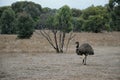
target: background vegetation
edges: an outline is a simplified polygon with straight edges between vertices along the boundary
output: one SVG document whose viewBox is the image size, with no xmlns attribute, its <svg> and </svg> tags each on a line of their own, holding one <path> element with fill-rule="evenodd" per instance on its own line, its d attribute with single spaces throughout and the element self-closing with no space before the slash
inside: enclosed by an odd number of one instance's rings
<svg viewBox="0 0 120 80">
<path fill-rule="evenodd" d="M 71 14 L 72 18 L 69 20 L 72 20 L 73 31 L 81 32 L 82 31 L 93 32 L 98 33 L 96 32 L 100 32 L 104 30 L 109 31 L 120 31 L 120 26 L 119 28 L 120 22 L 120 1 L 118 0 L 109 0 L 109 4 L 107 4 L 103 7 L 104 6 L 95 6 L 93 5 L 83 10 L 73 8 L 69 10 L 73 13 Z M 14 3 L 10 6 L 8 6 L 0 7 L 0 33 L 3 34 L 14 34 L 18 32 L 17 29 L 16 21 L 18 20 L 19 13 L 23 13 L 23 12 L 27 13 L 24 15 L 29 15 L 33 20 L 35 24 L 34 26 L 34 30 L 35 29 L 47 28 L 50 29 L 50 25 L 47 25 L 51 22 L 49 22 L 49 18 L 52 16 L 55 16 L 60 10 L 55 9 L 51 9 L 47 7 L 44 8 L 40 7 L 42 6 L 33 2 L 32 2 L 23 1 Z M 70 30 L 70 27 L 66 27 L 66 29 Z M 65 28 L 65 25 L 63 25 L 60 27 L 64 26 Z M 66 14 L 65 12 L 63 15 Z M 31 24 L 30 22 L 29 24 Z M 57 24 L 56 26 L 58 26 Z M 66 18 L 67 20 L 67 17 Z"/>
</svg>

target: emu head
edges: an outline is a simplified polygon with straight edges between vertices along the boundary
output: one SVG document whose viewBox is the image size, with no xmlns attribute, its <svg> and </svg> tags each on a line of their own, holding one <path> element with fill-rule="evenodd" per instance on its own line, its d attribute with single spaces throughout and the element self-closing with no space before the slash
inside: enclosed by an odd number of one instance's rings
<svg viewBox="0 0 120 80">
<path fill-rule="evenodd" d="M 78 40 L 77 42 L 74 43 L 78 45 L 79 45 L 79 44 Z"/>
<path fill-rule="evenodd" d="M 79 42 L 78 41 L 74 43 L 77 44 L 76 48 L 79 48 Z"/>
<path fill-rule="evenodd" d="M 79 44 L 78 40 L 76 43 L 75 41 L 76 47 L 76 51 L 77 55 L 80 55 Z"/>
</svg>

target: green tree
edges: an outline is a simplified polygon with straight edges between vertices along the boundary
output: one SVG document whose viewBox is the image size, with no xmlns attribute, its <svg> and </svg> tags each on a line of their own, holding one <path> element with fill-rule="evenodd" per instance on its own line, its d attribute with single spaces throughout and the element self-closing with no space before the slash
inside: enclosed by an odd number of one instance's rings
<svg viewBox="0 0 120 80">
<path fill-rule="evenodd" d="M 63 52 L 64 43 L 66 35 L 66 33 L 68 33 L 73 29 L 72 24 L 72 13 L 70 8 L 68 8 L 70 7 L 66 5 L 64 6 L 59 9 L 57 14 L 56 19 L 55 21 L 58 21 L 54 23 L 57 23 L 57 25 L 59 28 L 60 32 L 59 43 L 60 43 L 59 47 L 59 51 L 62 52 Z"/>
<path fill-rule="evenodd" d="M 113 30 L 120 31 L 120 0 L 109 0 L 108 9 L 108 10 L 110 14 L 110 20 L 109 23 L 110 21 L 110 26 L 111 26 Z"/>
<path fill-rule="evenodd" d="M 108 12 L 106 7 L 98 6 L 94 7 L 93 5 L 87 8 L 88 9 L 83 10 L 83 12 L 82 16 L 85 21 L 84 20 L 85 24 L 84 22 L 83 25 L 82 29 L 84 29 L 84 31 L 100 32 L 103 30 L 109 30 L 109 28 L 110 28 L 108 24 L 109 24 L 109 17 Z"/>
<path fill-rule="evenodd" d="M 7 9 L 3 11 L 5 12 L 2 13 L 1 20 L 1 33 L 4 34 L 12 34 L 16 33 L 15 19 L 15 15 L 14 11 L 10 8 Z"/>
<path fill-rule="evenodd" d="M 56 51 L 58 53 L 63 53 L 63 49 L 65 45 L 66 32 L 67 33 L 69 33 L 72 29 L 72 18 L 71 20 L 72 16 L 71 11 L 69 7 L 66 5 L 62 7 L 61 7 L 56 14 L 57 15 L 50 16 L 47 21 L 47 25 L 48 27 L 51 31 L 54 37 L 53 40 L 51 37 L 49 31 L 44 30 L 40 30 L 41 34 L 45 37 L 50 44 Z M 74 35 L 71 33 L 67 36 L 69 36 L 66 44 L 67 47 L 65 48 L 67 49 L 69 43 L 71 39 L 72 39 Z"/>
<path fill-rule="evenodd" d="M 82 15 L 82 11 L 78 9 L 74 8 L 70 9 L 72 10 L 72 16 L 75 17 L 80 17 Z"/>
<path fill-rule="evenodd" d="M 17 2 L 12 4 L 12 8 L 15 12 L 17 14 L 21 12 L 25 12 L 30 15 L 33 19 L 35 22 L 37 20 L 40 15 L 42 11 L 41 5 L 37 4 L 33 2 L 23 1 L 19 1 L 21 2 Z"/>
<path fill-rule="evenodd" d="M 18 38 L 30 38 L 32 36 L 34 29 L 34 22 L 30 15 L 25 12 L 21 13 L 20 13 L 18 17 L 17 24 L 18 29 L 17 27 L 18 33 Z"/>
<path fill-rule="evenodd" d="M 103 17 L 99 15 L 95 15 L 97 16 L 93 16 L 89 17 L 89 19 L 85 21 L 84 26 L 83 24 L 83 29 L 84 31 L 93 32 L 97 33 L 102 31 L 103 29 L 104 24 L 105 24 L 103 21 Z"/>
<path fill-rule="evenodd" d="M 70 8 L 66 5 L 64 6 L 58 10 L 58 13 L 56 15 L 56 20 L 58 24 L 60 31 L 64 32 L 63 33 L 63 34 L 67 32 L 70 32 L 72 29 L 72 14 Z"/>
<path fill-rule="evenodd" d="M 84 19 L 82 17 L 76 18 L 74 16 L 72 23 L 73 21 L 73 31 L 78 32 L 79 32 L 83 31 L 82 26 L 84 23 Z"/>
<path fill-rule="evenodd" d="M 56 9 L 52 9 L 45 7 L 47 8 L 43 8 L 42 11 L 41 15 L 39 16 L 39 20 L 35 23 L 37 23 L 35 27 L 37 29 L 41 29 L 42 26 L 42 30 L 44 28 L 48 28 L 47 23 L 49 21 L 47 21 L 49 17 L 55 15 L 55 14 L 57 10 Z"/>
<path fill-rule="evenodd" d="M 0 16 L 1 18 L 2 14 L 4 11 L 5 10 L 11 7 L 9 6 L 2 6 L 4 7 L 0 7 Z"/>
</svg>

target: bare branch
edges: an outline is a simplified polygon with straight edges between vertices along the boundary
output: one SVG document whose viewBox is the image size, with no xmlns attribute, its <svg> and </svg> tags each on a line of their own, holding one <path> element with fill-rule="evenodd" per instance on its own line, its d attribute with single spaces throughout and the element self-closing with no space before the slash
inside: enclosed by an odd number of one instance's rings
<svg viewBox="0 0 120 80">
<path fill-rule="evenodd" d="M 41 33 L 35 32 L 40 35 L 40 33 L 44 36 L 42 37 L 45 37 L 47 40 L 55 50 L 56 48 L 53 43 L 52 39 L 50 38 L 49 34 L 47 34 L 44 30 L 40 30 L 40 32 Z"/>
<path fill-rule="evenodd" d="M 62 34 L 60 30 L 59 35 L 59 49 L 61 49 L 61 46 L 62 42 L 61 44 L 62 38 Z"/>
</svg>

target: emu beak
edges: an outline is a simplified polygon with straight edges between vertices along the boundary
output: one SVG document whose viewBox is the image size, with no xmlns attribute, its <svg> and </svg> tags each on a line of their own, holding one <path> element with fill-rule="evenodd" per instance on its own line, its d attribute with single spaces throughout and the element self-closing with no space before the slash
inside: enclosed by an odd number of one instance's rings
<svg viewBox="0 0 120 80">
<path fill-rule="evenodd" d="M 75 44 L 79 44 L 79 42 L 75 42 Z"/>
</svg>

